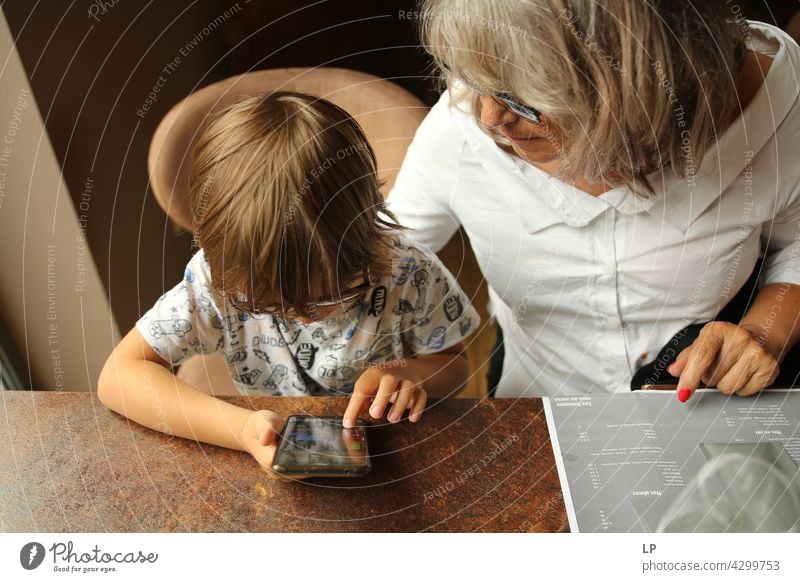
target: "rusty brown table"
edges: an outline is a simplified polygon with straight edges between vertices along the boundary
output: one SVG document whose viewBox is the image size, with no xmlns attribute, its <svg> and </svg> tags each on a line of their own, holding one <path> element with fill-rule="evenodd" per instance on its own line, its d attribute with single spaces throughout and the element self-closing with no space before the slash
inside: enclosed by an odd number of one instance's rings
<svg viewBox="0 0 800 582">
<path fill-rule="evenodd" d="M 432 403 L 419 425 L 402 424 L 371 427 L 368 434 L 374 469 L 368 477 L 348 480 L 322 479 L 286 483 L 270 480 L 248 454 L 163 435 L 132 422 L 106 408 L 93 393 L 0 391 L 0 531 L 77 532 L 101 531 L 124 532 L 210 532 L 341 531 L 345 532 L 474 531 L 530 532 L 567 531 L 567 520 L 541 399 L 445 400 Z M 342 414 L 347 400 L 334 398 L 229 397 L 225 399 L 253 409 L 270 409 L 280 413 Z"/>
</svg>

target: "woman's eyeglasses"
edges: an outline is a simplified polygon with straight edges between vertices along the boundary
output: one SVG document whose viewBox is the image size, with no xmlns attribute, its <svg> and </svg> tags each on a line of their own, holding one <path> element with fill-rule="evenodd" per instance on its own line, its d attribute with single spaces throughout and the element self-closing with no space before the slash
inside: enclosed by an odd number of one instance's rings
<svg viewBox="0 0 800 582">
<path fill-rule="evenodd" d="M 542 114 L 539 110 L 524 104 L 513 98 L 510 94 L 503 92 L 495 92 L 489 91 L 477 84 L 466 80 L 453 74 L 449 68 L 443 67 L 444 72 L 453 79 L 461 83 L 480 96 L 490 96 L 502 106 L 509 110 L 516 115 L 526 120 L 538 125 L 542 125 Z"/>
<path fill-rule="evenodd" d="M 489 95 L 503 106 L 510 110 L 515 114 L 535 124 L 542 125 L 541 112 L 535 109 L 519 102 L 506 93 L 491 93 Z"/>
</svg>

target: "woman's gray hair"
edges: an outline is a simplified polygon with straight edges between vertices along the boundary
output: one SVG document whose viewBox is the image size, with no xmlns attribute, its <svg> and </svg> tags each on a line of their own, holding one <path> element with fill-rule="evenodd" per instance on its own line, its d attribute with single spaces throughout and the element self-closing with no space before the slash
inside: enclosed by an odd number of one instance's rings
<svg viewBox="0 0 800 582">
<path fill-rule="evenodd" d="M 560 140 L 561 177 L 627 184 L 640 193 L 653 192 L 646 175 L 662 168 L 672 168 L 678 176 L 693 177 L 704 154 L 741 111 L 736 88 L 737 73 L 745 57 L 746 20 L 721 0 L 425 0 L 420 11 L 423 43 L 445 75 L 455 103 L 462 103 L 479 118 L 481 104 L 472 87 L 488 92 L 504 92 L 542 112 L 547 126 L 557 127 Z"/>
</svg>

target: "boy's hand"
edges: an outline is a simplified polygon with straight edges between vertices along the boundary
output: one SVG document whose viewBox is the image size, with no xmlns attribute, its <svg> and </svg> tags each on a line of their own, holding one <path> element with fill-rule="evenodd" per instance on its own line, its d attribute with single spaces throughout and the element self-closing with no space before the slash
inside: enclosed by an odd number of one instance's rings
<svg viewBox="0 0 800 582">
<path fill-rule="evenodd" d="M 277 446 L 277 440 L 284 423 L 283 419 L 276 413 L 266 410 L 260 410 L 252 413 L 248 418 L 243 428 L 242 435 L 242 442 L 245 449 L 256 459 L 263 469 L 271 478 L 288 481 L 289 479 L 278 474 L 271 470 Z"/>
<path fill-rule="evenodd" d="M 358 416 L 369 410 L 370 416 L 377 419 L 382 417 L 389 403 L 394 403 L 388 410 L 387 419 L 394 424 L 399 421 L 406 409 L 409 409 L 409 420 L 414 423 L 418 422 L 424 410 L 427 399 L 427 392 L 422 388 L 423 380 L 414 374 L 412 366 L 400 367 L 400 360 L 393 366 L 381 365 L 368 368 L 355 383 L 354 390 L 343 418 L 343 427 L 350 428 L 355 426 Z"/>
</svg>

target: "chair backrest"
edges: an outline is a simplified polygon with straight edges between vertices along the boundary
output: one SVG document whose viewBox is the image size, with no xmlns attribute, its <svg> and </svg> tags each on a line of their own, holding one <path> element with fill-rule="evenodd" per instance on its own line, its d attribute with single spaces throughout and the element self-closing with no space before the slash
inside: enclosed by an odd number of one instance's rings
<svg viewBox="0 0 800 582">
<path fill-rule="evenodd" d="M 406 90 L 391 82 L 369 74 L 338 68 L 288 68 L 252 72 L 223 80 L 195 92 L 174 106 L 159 124 L 150 145 L 148 160 L 148 169 L 153 192 L 158 202 L 170 218 L 182 228 L 191 231 L 192 222 L 188 204 L 188 176 L 191 164 L 190 151 L 208 114 L 223 107 L 240 98 L 277 90 L 298 91 L 327 99 L 344 109 L 360 123 L 376 153 L 379 176 L 385 183 L 382 190 L 385 196 L 389 192 L 414 133 L 428 111 L 422 102 Z"/>
</svg>

